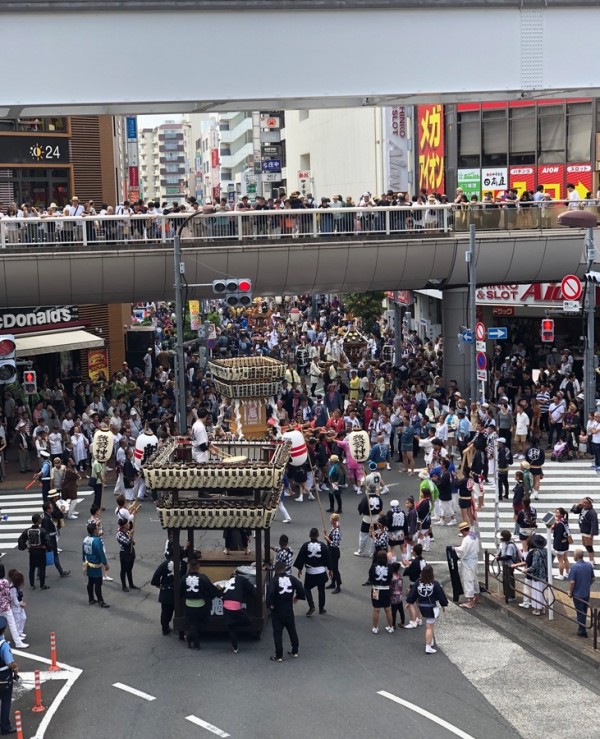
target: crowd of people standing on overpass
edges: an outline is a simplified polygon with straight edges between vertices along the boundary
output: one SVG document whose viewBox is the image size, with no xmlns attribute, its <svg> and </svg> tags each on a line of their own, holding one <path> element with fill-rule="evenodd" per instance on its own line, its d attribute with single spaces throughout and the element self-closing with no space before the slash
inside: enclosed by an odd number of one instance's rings
<svg viewBox="0 0 600 739">
<path fill-rule="evenodd" d="M 582 198 L 573 184 L 568 183 L 566 201 L 556 200 L 540 184 L 535 191 L 508 189 L 499 195 L 491 191 L 468 195 L 459 186 L 453 197 L 422 189 L 415 195 L 390 190 L 378 196 L 366 191 L 358 197 L 340 194 L 316 198 L 310 193 L 291 192 L 270 197 L 256 196 L 205 198 L 202 202 L 193 197 L 173 202 L 150 200 L 125 201 L 116 205 L 86 200 L 82 202 L 74 195 L 66 205 L 29 203 L 0 205 L 0 230 L 6 244 L 68 243 L 79 242 L 85 237 L 85 242 L 156 241 L 172 237 L 175 229 L 185 216 L 198 216 L 187 225 L 182 233 L 183 238 L 281 237 L 286 236 L 296 237 L 311 233 L 336 234 L 389 233 L 464 230 L 471 223 L 482 229 L 549 228 L 555 224 L 558 213 L 565 208 L 597 207 L 600 197 L 588 192 Z M 397 208 L 389 214 L 376 208 Z M 114 220 L 102 220 L 103 216 L 119 216 Z M 237 214 L 242 214 L 243 220 L 238 223 Z M 316 210 L 315 221 L 312 213 L 300 213 Z"/>
</svg>

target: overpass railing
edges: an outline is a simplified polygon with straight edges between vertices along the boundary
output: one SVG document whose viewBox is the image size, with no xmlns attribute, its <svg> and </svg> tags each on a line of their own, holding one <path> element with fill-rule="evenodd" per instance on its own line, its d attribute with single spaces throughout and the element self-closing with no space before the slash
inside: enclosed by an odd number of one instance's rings
<svg viewBox="0 0 600 739">
<path fill-rule="evenodd" d="M 327 208 L 299 210 L 261 210 L 202 212 L 184 225 L 181 232 L 182 242 L 242 242 L 263 240 L 328 239 L 340 238 L 429 237 L 465 232 L 473 222 L 479 231 L 547 230 L 557 227 L 557 217 L 566 207 L 591 208 L 597 212 L 600 206 L 594 201 L 581 201 L 575 204 L 564 201 L 512 205 L 480 202 L 463 206 L 447 205 L 423 205 L 375 207 Z M 87 214 L 76 217 L 43 214 L 25 218 L 5 215 L 0 219 L 0 248 L 48 246 L 119 246 L 166 243 L 171 241 L 176 231 L 191 216 L 191 212 L 174 214 L 131 214 L 105 215 Z"/>
</svg>

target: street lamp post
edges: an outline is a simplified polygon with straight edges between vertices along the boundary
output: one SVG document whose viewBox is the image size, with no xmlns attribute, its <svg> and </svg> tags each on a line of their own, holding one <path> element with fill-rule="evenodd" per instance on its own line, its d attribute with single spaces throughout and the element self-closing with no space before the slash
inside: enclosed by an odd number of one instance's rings
<svg viewBox="0 0 600 739">
<path fill-rule="evenodd" d="M 187 410 L 185 380 L 184 327 L 182 284 L 182 276 L 185 272 L 185 267 L 181 257 L 181 230 L 192 216 L 182 223 L 175 233 L 174 238 L 174 277 L 176 325 L 176 387 L 177 427 L 181 435 L 185 435 L 187 431 Z"/>
<path fill-rule="evenodd" d="M 589 413 L 595 410 L 596 389 L 595 368 L 595 282 L 586 277 L 584 311 L 586 318 L 586 335 L 584 357 L 584 420 L 589 417 Z M 589 209 L 580 210 L 570 209 L 558 216 L 557 222 L 562 225 L 573 228 L 586 228 L 585 252 L 588 274 L 592 269 L 595 259 L 594 229 L 597 225 L 597 215 Z"/>
</svg>

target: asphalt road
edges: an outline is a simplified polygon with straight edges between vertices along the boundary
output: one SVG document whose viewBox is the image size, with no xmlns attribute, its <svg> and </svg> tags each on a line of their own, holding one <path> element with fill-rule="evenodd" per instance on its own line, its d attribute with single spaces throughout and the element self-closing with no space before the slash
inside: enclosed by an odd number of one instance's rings
<svg viewBox="0 0 600 739">
<path fill-rule="evenodd" d="M 201 652 L 191 651 L 175 636 L 161 636 L 157 592 L 147 584 L 162 557 L 165 539 L 151 503 L 145 503 L 136 521 L 137 559 L 133 577 L 143 590 L 124 594 L 117 582 L 105 584 L 105 598 L 112 608 L 105 610 L 89 606 L 80 563 L 88 498 L 81 506 L 80 522 L 68 521 L 61 540 L 63 566 L 72 568 L 72 577 L 60 580 L 55 570 L 49 574 L 50 590 L 25 593 L 29 605 L 28 638 L 33 652 L 43 654 L 50 630 L 57 633 L 59 660 L 83 670 L 47 732 L 48 739 L 75 739 L 89 735 L 133 739 L 153 737 L 206 737 L 217 734 L 243 738 L 405 736 L 436 739 L 453 736 L 495 738 L 532 737 L 555 730 L 555 706 L 568 702 L 570 732 L 581 737 L 599 720 L 597 696 L 578 682 L 576 673 L 568 675 L 479 621 L 476 615 L 451 605 L 436 629 L 439 648 L 437 655 L 425 655 L 423 629 L 372 634 L 369 589 L 362 586 L 370 560 L 354 557 L 358 532 L 357 496 L 349 490 L 344 494 L 342 575 L 344 582 L 342 594 L 327 596 L 327 615 L 306 618 L 304 604 L 296 606 L 301 658 L 272 664 L 268 658 L 274 652 L 269 624 L 261 641 L 243 640 L 239 655 L 232 654 L 227 638 L 204 639 Z M 317 503 L 285 501 L 293 520 L 289 525 L 275 524 L 272 541 L 285 531 L 295 552 L 306 538 L 311 525 L 321 528 Z M 106 494 L 105 539 L 113 576 L 118 579 L 116 527 L 111 507 L 113 497 L 109 490 Z M 394 485 L 384 502 L 418 492 L 418 480 L 393 472 L 385 478 Z M 458 540 L 457 528 L 439 529 L 428 560 L 443 561 L 446 543 Z M 378 693 L 382 690 L 457 727 L 453 731 L 408 707 Z M 13 550 L 2 560 L 7 567 L 26 569 L 27 554 Z M 524 699 L 536 704 L 536 720 L 524 719 L 516 708 Z M 154 697 L 149 701 L 112 686 L 118 682 Z M 219 533 L 204 534 L 199 546 L 222 545 Z M 446 566 L 434 564 L 439 580 L 447 579 Z M 213 730 L 186 720 L 191 715 L 210 724 Z"/>
</svg>

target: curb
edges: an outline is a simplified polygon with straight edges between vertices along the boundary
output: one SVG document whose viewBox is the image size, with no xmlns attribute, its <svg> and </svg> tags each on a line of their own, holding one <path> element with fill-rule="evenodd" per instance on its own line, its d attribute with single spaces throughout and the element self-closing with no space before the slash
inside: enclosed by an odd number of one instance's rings
<svg viewBox="0 0 600 739">
<path fill-rule="evenodd" d="M 534 621 L 522 617 L 519 613 L 502 603 L 488 593 L 481 593 L 481 597 L 487 604 L 513 621 L 518 623 L 559 648 L 571 656 L 585 662 L 592 667 L 596 669 L 600 669 L 600 649 L 595 652 L 589 653 L 576 648 L 575 644 L 570 640 L 575 637 L 554 632 L 551 628 L 546 628 L 547 620 L 541 621 Z"/>
</svg>

